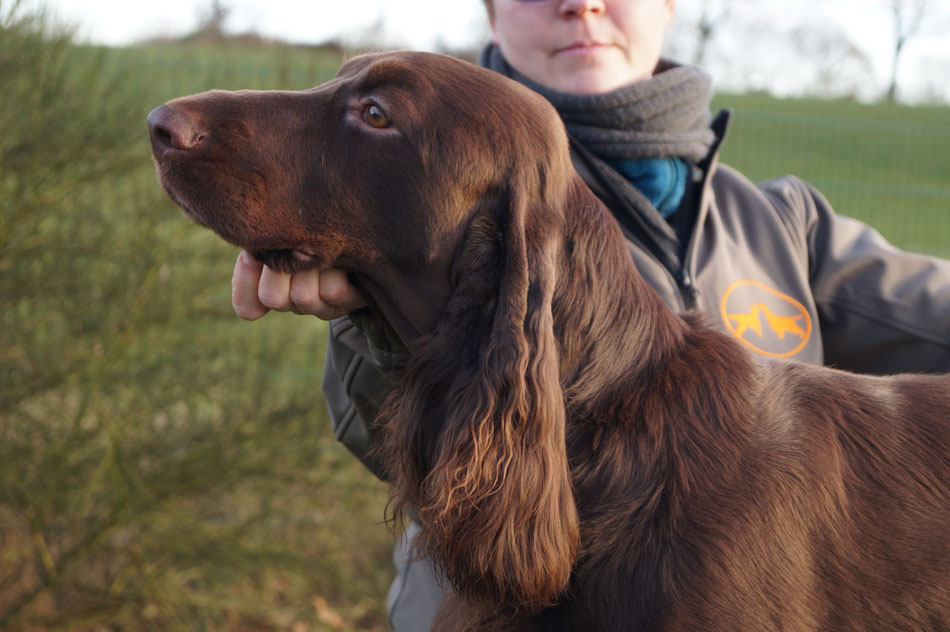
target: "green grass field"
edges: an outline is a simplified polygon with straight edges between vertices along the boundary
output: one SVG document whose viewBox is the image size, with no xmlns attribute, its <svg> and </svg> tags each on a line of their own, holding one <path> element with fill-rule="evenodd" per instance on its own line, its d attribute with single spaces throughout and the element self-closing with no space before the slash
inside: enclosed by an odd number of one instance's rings
<svg viewBox="0 0 950 632">
<path fill-rule="evenodd" d="M 340 57 L 307 49 L 186 46 L 107 50 L 82 47 L 0 12 L 0 423 L 0 630 L 385 630 L 384 597 L 389 581 L 392 534 L 382 523 L 387 491 L 331 437 L 319 385 L 326 329 L 319 320 L 282 314 L 247 324 L 230 311 L 229 281 L 236 250 L 184 220 L 155 182 L 145 124 L 147 111 L 173 97 L 212 88 L 300 89 L 320 83 L 336 72 Z M 793 172 L 818 185 L 840 212 L 867 220 L 900 246 L 950 256 L 950 109 L 867 106 L 838 102 L 778 101 L 762 96 L 717 95 L 715 107 L 732 107 L 737 114 L 723 159 L 757 180 Z"/>
<path fill-rule="evenodd" d="M 907 107 L 884 104 L 866 105 L 849 102 L 794 100 L 778 100 L 762 95 L 717 95 L 713 108 L 733 108 L 734 120 L 721 158 L 756 181 L 791 173 L 812 183 L 827 197 L 838 213 L 860 219 L 880 230 L 890 241 L 902 248 L 946 257 L 950 256 L 950 107 Z"/>
</svg>

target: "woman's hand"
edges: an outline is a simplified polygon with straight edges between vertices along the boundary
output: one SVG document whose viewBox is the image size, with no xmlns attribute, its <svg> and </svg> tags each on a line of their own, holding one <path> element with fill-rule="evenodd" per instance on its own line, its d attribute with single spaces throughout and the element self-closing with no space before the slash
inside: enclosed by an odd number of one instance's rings
<svg viewBox="0 0 950 632">
<path fill-rule="evenodd" d="M 348 279 L 346 273 L 336 268 L 312 270 L 291 274 L 277 273 L 255 260 L 246 252 L 242 251 L 236 261 L 232 278 L 232 305 L 237 315 L 246 320 L 256 320 L 270 311 L 292 311 L 298 314 L 309 314 L 325 320 L 337 318 L 366 305 L 365 301 Z"/>
</svg>

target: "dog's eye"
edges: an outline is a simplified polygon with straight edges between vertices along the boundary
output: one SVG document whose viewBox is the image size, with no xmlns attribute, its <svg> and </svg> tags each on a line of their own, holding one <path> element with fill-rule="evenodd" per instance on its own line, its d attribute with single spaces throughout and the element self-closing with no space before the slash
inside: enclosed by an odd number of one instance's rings
<svg viewBox="0 0 950 632">
<path fill-rule="evenodd" d="M 381 129 L 389 127 L 392 124 L 390 120 L 380 107 L 374 104 L 370 104 L 365 111 L 365 119 L 368 124 L 375 128 Z"/>
</svg>

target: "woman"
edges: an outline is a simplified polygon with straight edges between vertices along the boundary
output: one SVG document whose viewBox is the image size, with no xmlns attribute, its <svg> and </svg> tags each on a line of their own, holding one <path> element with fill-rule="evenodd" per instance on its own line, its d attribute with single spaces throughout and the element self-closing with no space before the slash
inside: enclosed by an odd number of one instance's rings
<svg viewBox="0 0 950 632">
<path fill-rule="evenodd" d="M 483 51 L 480 63 L 525 84 L 548 98 L 559 111 L 571 137 L 574 166 L 619 221 L 639 271 L 675 310 L 700 309 L 709 313 L 712 321 L 756 353 L 863 372 L 950 371 L 950 262 L 896 251 L 868 226 L 835 215 L 820 193 L 798 179 L 786 177 L 757 186 L 717 161 L 729 114 L 709 120 L 710 81 L 700 70 L 659 59 L 664 31 L 674 15 L 674 0 L 485 0 L 495 41 Z M 381 389 L 381 375 L 404 361 L 403 350 L 386 336 L 342 271 L 332 269 L 289 275 L 276 274 L 242 253 L 234 270 L 232 299 L 236 313 L 252 321 L 272 309 L 334 319 L 323 384 L 337 436 L 374 471 L 380 471 L 365 455 L 371 442 L 364 421 L 374 417 Z M 396 556 L 398 575 L 388 600 L 395 630 L 427 630 L 442 593 L 428 560 L 412 561 L 407 547 L 418 526 L 412 525 Z"/>
</svg>

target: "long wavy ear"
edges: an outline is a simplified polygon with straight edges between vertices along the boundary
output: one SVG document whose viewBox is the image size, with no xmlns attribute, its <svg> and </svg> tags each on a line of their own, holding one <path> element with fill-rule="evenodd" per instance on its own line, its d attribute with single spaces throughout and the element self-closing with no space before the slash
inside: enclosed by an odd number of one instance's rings
<svg viewBox="0 0 950 632">
<path fill-rule="evenodd" d="M 555 603 L 568 581 L 578 545 L 578 518 L 570 484 L 565 442 L 565 417 L 551 307 L 555 281 L 557 240 L 562 222 L 539 203 L 532 204 L 523 191 L 511 190 L 475 215 L 454 265 L 455 289 L 445 315 L 434 333 L 414 351 L 400 390 L 392 401 L 386 420 L 386 450 L 394 481 L 392 501 L 397 513 L 413 507 L 423 523 L 420 552 L 434 556 L 457 592 L 465 598 L 534 609 Z"/>
</svg>

